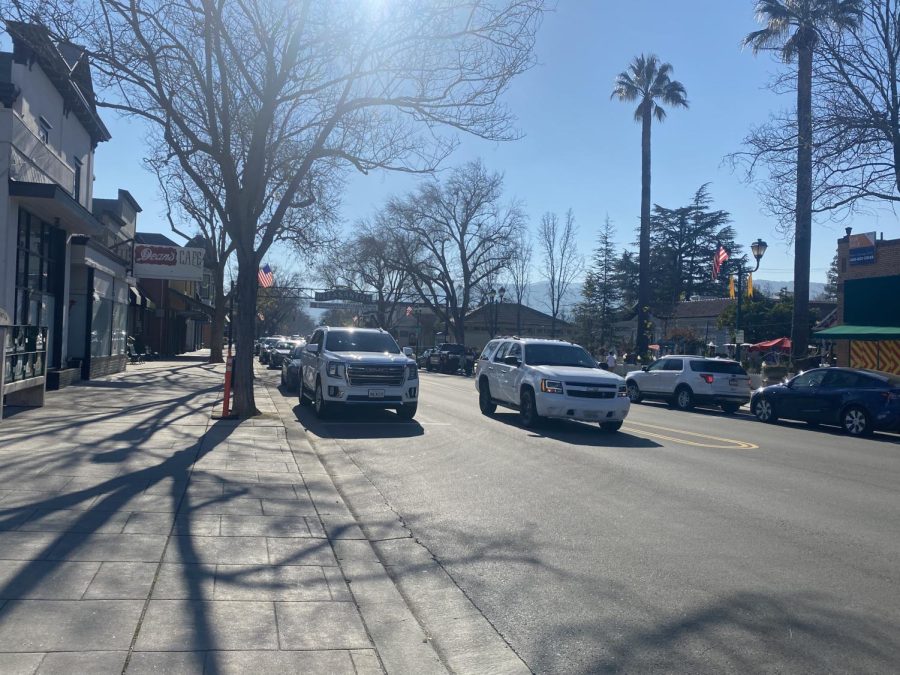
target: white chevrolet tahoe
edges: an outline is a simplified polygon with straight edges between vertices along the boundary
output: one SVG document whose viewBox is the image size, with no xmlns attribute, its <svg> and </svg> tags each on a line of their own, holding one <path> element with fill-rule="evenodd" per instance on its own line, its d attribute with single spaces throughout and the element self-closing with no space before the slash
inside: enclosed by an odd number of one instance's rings
<svg viewBox="0 0 900 675">
<path fill-rule="evenodd" d="M 597 362 L 580 346 L 562 341 L 521 338 L 493 339 L 485 347 L 477 362 L 475 379 L 481 412 L 486 415 L 493 414 L 498 405 L 518 410 L 522 424 L 527 427 L 535 426 L 542 418 L 556 418 L 595 422 L 605 431 L 618 431 L 630 408 L 624 378 L 600 368 Z"/>
<path fill-rule="evenodd" d="M 318 327 L 301 354 L 300 399 L 301 406 L 310 400 L 317 415 L 323 417 L 333 410 L 347 406 L 364 406 L 394 409 L 402 419 L 412 419 L 416 413 L 419 388 L 418 370 L 415 361 L 404 354 L 392 336 L 383 330 L 374 329 Z"/>
</svg>

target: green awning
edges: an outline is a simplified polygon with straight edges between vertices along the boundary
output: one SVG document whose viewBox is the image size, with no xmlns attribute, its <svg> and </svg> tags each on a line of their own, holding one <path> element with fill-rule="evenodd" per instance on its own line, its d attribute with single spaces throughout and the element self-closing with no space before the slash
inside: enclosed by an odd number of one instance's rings
<svg viewBox="0 0 900 675">
<path fill-rule="evenodd" d="M 900 327 L 896 326 L 870 326 L 848 325 L 840 325 L 813 333 L 813 339 L 820 339 L 835 340 L 839 339 L 872 341 L 885 340 L 896 340 L 900 339 Z"/>
</svg>

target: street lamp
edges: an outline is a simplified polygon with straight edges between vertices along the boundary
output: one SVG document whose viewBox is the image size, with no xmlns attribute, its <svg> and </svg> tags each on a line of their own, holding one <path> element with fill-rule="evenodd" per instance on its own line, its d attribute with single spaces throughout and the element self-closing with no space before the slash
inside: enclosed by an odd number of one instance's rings
<svg viewBox="0 0 900 675">
<path fill-rule="evenodd" d="M 495 307 L 495 300 L 497 293 L 493 288 L 490 288 L 488 292 L 489 302 L 489 308 L 490 338 L 493 339 L 495 332 L 495 315 L 494 311 Z"/>
<path fill-rule="evenodd" d="M 759 269 L 761 260 L 767 249 L 767 243 L 760 238 L 751 244 L 751 252 L 756 261 L 756 265 L 752 270 L 744 267 L 743 260 L 737 260 L 737 275 L 738 279 L 737 292 L 737 301 L 735 327 L 736 336 L 741 329 L 742 309 L 742 296 L 743 278 L 745 275 L 754 273 Z M 740 361 L 741 347 L 742 340 L 735 339 L 735 360 Z"/>
</svg>

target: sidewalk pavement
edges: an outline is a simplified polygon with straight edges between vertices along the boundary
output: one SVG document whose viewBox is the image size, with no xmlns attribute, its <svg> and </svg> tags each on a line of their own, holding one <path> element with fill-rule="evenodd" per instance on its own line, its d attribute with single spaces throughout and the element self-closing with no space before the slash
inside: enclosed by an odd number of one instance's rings
<svg viewBox="0 0 900 675">
<path fill-rule="evenodd" d="M 286 425 L 267 387 L 258 378 L 256 396 L 262 416 L 242 422 L 210 419 L 221 390 L 224 367 L 207 365 L 197 356 L 130 366 L 127 372 L 49 393 L 43 409 L 6 409 L 9 416 L 0 425 L 0 672 L 7 673 L 224 673 L 239 672 L 382 673 L 446 672 L 429 640 L 376 556 L 345 502 L 296 423 Z"/>
</svg>

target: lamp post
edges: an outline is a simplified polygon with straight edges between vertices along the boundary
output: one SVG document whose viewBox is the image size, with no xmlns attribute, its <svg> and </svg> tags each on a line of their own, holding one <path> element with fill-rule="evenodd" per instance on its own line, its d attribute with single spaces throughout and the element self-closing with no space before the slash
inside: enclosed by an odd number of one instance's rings
<svg viewBox="0 0 900 675">
<path fill-rule="evenodd" d="M 493 339 L 495 333 L 494 322 L 495 324 L 494 318 L 495 320 L 494 310 L 495 304 L 496 292 L 492 287 L 488 292 L 489 299 L 490 317 L 490 338 Z"/>
<path fill-rule="evenodd" d="M 741 329 L 742 311 L 743 279 L 744 275 L 751 274 L 755 272 L 759 269 L 761 260 L 767 249 L 767 243 L 759 238 L 751 244 L 751 252 L 756 261 L 756 265 L 753 269 L 745 268 L 742 260 L 738 261 L 737 275 L 738 279 L 737 292 L 737 301 L 735 327 L 736 335 Z M 740 361 L 741 349 L 741 340 L 735 339 L 735 360 Z"/>
<path fill-rule="evenodd" d="M 420 349 L 419 345 L 420 341 L 419 337 L 420 335 L 420 323 L 421 309 L 417 308 L 413 311 L 416 318 L 416 352 L 418 353 Z"/>
</svg>

